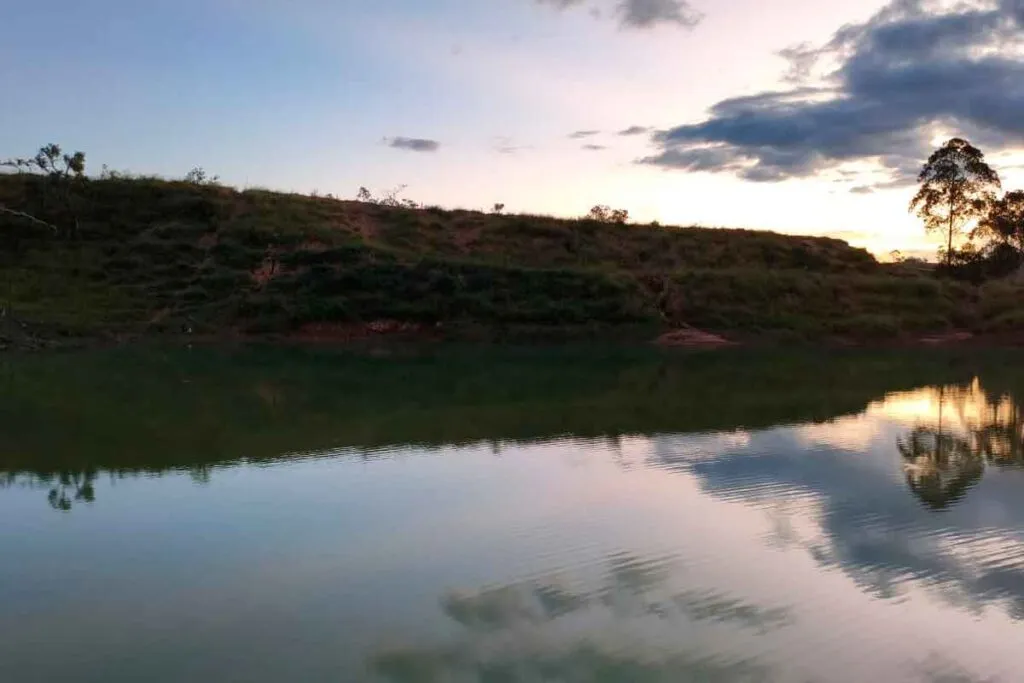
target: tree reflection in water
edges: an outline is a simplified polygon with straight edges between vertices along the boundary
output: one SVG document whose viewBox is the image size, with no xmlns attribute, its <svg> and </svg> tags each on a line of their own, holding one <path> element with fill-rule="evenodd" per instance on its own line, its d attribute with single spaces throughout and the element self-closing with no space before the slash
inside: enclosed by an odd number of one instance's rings
<svg viewBox="0 0 1024 683">
<path fill-rule="evenodd" d="M 987 467 L 1024 467 L 1024 426 L 1020 406 L 1012 395 L 986 392 L 976 379 L 970 386 L 942 387 L 935 390 L 938 409 L 934 424 L 920 424 L 896 439 L 896 447 L 903 459 L 903 470 L 909 488 L 922 503 L 931 509 L 942 510 L 956 504 L 981 480 Z"/>
<path fill-rule="evenodd" d="M 22 476 L 12 473 L 6 473 L 0 476 L 0 488 L 8 488 L 18 486 L 47 490 L 46 498 L 51 508 L 66 512 L 72 510 L 75 503 L 93 503 L 95 499 L 95 481 L 99 472 L 95 470 L 72 471 L 64 470 L 56 472 Z"/>
<path fill-rule="evenodd" d="M 15 473 L 0 473 L 0 489 L 20 486 L 32 489 L 43 489 L 47 491 L 46 496 L 47 501 L 54 510 L 69 512 L 73 510 L 76 504 L 84 503 L 91 504 L 96 501 L 96 481 L 100 472 L 94 469 L 86 469 L 77 471 L 67 470 L 23 474 Z M 210 483 L 212 467 L 202 464 L 191 467 L 186 471 L 194 483 L 201 485 Z M 128 476 L 141 476 L 140 473 L 109 472 L 110 480 L 122 479 Z"/>
</svg>

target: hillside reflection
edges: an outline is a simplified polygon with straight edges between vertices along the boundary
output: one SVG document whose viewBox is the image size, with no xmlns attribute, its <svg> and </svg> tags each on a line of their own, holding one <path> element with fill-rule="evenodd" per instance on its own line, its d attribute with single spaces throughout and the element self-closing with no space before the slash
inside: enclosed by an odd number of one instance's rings
<svg viewBox="0 0 1024 683">
<path fill-rule="evenodd" d="M 664 355 L 645 353 L 604 354 L 572 350 L 499 353 L 416 355 L 395 358 L 264 350 L 103 354 L 23 358 L 3 372 L 0 399 L 0 487 L 28 486 L 43 491 L 49 505 L 64 512 L 97 500 L 97 480 L 186 472 L 202 484 L 217 467 L 337 455 L 379 460 L 408 447 L 423 452 L 487 442 L 493 451 L 569 437 L 602 450 L 623 440 L 762 430 L 789 424 L 820 432 L 827 441 L 859 439 L 856 449 L 867 448 L 872 421 L 882 419 L 905 426 L 894 442 L 908 490 L 929 509 L 943 510 L 963 499 L 991 467 L 1024 467 L 1024 428 L 1019 397 L 1024 378 L 1006 371 L 999 358 L 984 361 L 954 356 L 763 354 Z M 613 457 L 621 461 L 621 448 L 612 448 Z"/>
</svg>

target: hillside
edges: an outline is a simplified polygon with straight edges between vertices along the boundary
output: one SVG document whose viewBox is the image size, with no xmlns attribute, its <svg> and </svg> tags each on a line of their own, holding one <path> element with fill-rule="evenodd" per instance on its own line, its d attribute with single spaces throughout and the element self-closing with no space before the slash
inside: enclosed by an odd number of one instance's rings
<svg viewBox="0 0 1024 683">
<path fill-rule="evenodd" d="M 57 194 L 44 176 L 0 175 L 0 204 L 50 222 L 57 230 L 1 213 L 0 302 L 16 321 L 50 333 L 124 335 L 188 331 L 212 334 L 315 333 L 360 330 L 485 330 L 499 335 L 521 329 L 550 330 L 694 326 L 740 335 L 771 333 L 783 338 L 884 337 L 959 327 L 982 331 L 1015 327 L 1024 317 L 1018 313 L 1019 289 L 1003 282 L 977 287 L 883 267 L 866 252 L 838 240 L 750 231 L 630 225 L 542 217 L 399 207 L 151 179 L 84 180 Z"/>
</svg>

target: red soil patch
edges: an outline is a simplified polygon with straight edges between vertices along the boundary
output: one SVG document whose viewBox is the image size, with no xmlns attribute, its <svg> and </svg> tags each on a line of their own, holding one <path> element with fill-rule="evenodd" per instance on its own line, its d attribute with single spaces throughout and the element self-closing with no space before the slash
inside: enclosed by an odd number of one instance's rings
<svg viewBox="0 0 1024 683">
<path fill-rule="evenodd" d="M 420 324 L 388 320 L 381 320 L 365 323 L 307 323 L 290 335 L 290 338 L 301 341 L 320 342 L 344 342 L 385 336 L 400 335 L 416 335 L 424 332 L 424 327 Z"/>
<path fill-rule="evenodd" d="M 273 258 L 266 258 L 262 263 L 260 267 L 250 273 L 253 280 L 259 287 L 263 287 L 268 282 L 279 273 L 279 266 L 277 260 Z"/>
<path fill-rule="evenodd" d="M 660 346 L 673 347 L 699 347 L 704 348 L 715 347 L 732 346 L 736 344 L 720 336 L 692 328 L 685 328 L 672 331 L 662 335 L 654 342 Z"/>
<path fill-rule="evenodd" d="M 971 332 L 963 331 L 952 332 L 924 337 L 919 340 L 921 343 L 929 345 L 939 345 L 955 343 L 960 343 L 968 341 L 975 337 Z"/>
</svg>

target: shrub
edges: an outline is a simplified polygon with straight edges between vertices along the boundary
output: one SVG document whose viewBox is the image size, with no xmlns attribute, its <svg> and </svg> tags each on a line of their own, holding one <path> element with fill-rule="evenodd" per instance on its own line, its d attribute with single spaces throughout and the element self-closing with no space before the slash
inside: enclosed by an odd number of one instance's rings
<svg viewBox="0 0 1024 683">
<path fill-rule="evenodd" d="M 628 220 L 629 212 L 623 209 L 612 209 L 606 205 L 595 205 L 585 217 L 585 219 L 601 222 L 625 224 Z"/>
<path fill-rule="evenodd" d="M 211 176 L 201 167 L 193 167 L 184 177 L 184 182 L 195 185 L 217 185 L 220 177 L 215 175 Z"/>
<path fill-rule="evenodd" d="M 895 316 L 887 314 L 862 314 L 838 320 L 832 328 L 840 334 L 848 334 L 860 337 L 880 339 L 882 338 L 895 337 L 900 333 L 901 329 L 899 321 Z"/>
</svg>

